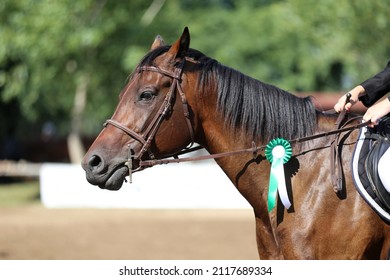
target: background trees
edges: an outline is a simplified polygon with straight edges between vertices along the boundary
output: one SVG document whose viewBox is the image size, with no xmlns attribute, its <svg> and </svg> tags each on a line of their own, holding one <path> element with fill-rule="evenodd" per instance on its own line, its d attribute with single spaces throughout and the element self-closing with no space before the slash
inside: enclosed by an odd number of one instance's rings
<svg viewBox="0 0 390 280">
<path fill-rule="evenodd" d="M 63 0 L 59 1 L 41 0 L 3 0 L 0 5 L 0 135 L 3 139 L 12 131 L 19 137 L 33 137 L 40 133 L 43 124 L 49 122 L 55 125 L 58 135 L 94 135 L 100 130 L 102 121 L 110 116 L 117 102 L 118 94 L 136 64 L 148 50 L 154 36 L 160 33 L 169 44 L 180 35 L 184 25 L 190 28 L 193 47 L 218 60 L 249 75 L 291 91 L 338 91 L 345 90 L 383 68 L 390 57 L 390 3 L 386 1 L 291 0 L 287 1 L 256 0 L 226 0 L 202 1 L 180 0 L 173 1 L 157 0 L 108 1 L 104 0 Z"/>
</svg>

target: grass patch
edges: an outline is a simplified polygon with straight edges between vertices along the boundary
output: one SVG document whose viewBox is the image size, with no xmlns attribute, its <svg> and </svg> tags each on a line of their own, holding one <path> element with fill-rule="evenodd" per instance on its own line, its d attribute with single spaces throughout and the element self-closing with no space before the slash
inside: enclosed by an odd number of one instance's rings
<svg viewBox="0 0 390 280">
<path fill-rule="evenodd" d="M 23 206 L 40 203 L 40 198 L 39 181 L 24 181 L 20 182 L 17 182 L 4 184 L 0 184 L 0 207 L 15 206 Z"/>
</svg>

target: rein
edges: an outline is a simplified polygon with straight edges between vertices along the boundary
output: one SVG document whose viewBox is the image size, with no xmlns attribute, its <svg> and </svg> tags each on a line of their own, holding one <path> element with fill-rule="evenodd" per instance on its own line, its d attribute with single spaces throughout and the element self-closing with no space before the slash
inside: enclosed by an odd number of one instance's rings
<svg viewBox="0 0 390 280">
<path fill-rule="evenodd" d="M 202 146 L 191 147 L 195 141 L 194 136 L 194 131 L 191 123 L 188 105 L 186 97 L 181 85 L 183 69 L 186 60 L 184 60 L 181 66 L 176 68 L 173 73 L 155 66 L 142 66 L 137 69 L 140 74 L 143 71 L 149 71 L 156 72 L 169 77 L 173 79 L 171 86 L 164 100 L 157 113 L 154 117 L 145 131 L 140 134 L 131 129 L 112 119 L 108 119 L 103 126 L 111 125 L 121 130 L 134 139 L 141 143 L 142 147 L 138 154 L 135 155 L 129 144 L 128 158 L 126 164 L 129 169 L 130 184 L 132 179 L 132 173 L 141 170 L 145 168 L 163 164 L 187 162 L 214 159 L 248 153 L 252 153 L 255 159 L 259 152 L 265 150 L 266 145 L 258 146 L 252 140 L 252 147 L 244 149 L 220 153 L 191 157 L 179 158 L 178 156 L 190 153 L 203 148 Z M 169 156 L 174 158 L 156 159 L 151 151 L 151 144 L 163 120 L 171 113 L 176 91 L 177 89 L 183 105 L 184 114 L 190 134 L 191 140 L 191 144 L 187 148 Z M 341 125 L 345 116 L 345 111 L 342 111 L 339 116 L 335 124 L 337 129 L 326 132 L 289 140 L 288 141 L 291 145 L 333 135 L 335 135 L 332 145 L 332 151 L 338 143 L 338 135 L 341 133 L 354 130 L 365 126 L 371 122 L 369 121 L 350 126 L 344 126 L 356 118 L 350 120 Z M 145 152 L 148 152 L 150 160 L 140 160 Z M 133 170 L 133 160 L 139 160 L 139 167 Z M 338 187 L 334 186 L 335 191 L 339 191 Z M 334 162 L 334 156 L 332 156 L 332 162 Z M 337 175 L 334 181 L 338 181 Z"/>
<path fill-rule="evenodd" d="M 185 154 L 190 153 L 203 148 L 202 146 L 197 146 L 193 148 L 185 150 L 175 155 L 175 158 L 163 159 L 156 159 L 141 161 L 140 163 L 140 167 L 150 167 L 155 165 L 159 165 L 171 163 L 176 163 L 196 161 L 221 158 L 224 157 L 233 156 L 246 153 L 252 153 L 255 159 L 258 153 L 259 152 L 265 150 L 266 145 L 258 146 L 252 141 L 252 147 L 250 148 L 233 151 L 193 157 L 179 158 L 177 156 Z M 369 121 L 355 125 L 344 127 L 326 132 L 299 138 L 297 138 L 287 141 L 291 144 L 301 143 L 319 138 L 335 135 L 345 132 L 354 130 L 363 127 L 370 123 Z"/>
</svg>

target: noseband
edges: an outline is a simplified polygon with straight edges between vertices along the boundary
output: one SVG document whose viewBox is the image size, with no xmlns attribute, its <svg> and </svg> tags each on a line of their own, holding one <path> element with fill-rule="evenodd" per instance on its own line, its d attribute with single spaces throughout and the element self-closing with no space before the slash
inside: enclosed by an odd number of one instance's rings
<svg viewBox="0 0 390 280">
<path fill-rule="evenodd" d="M 163 120 L 171 114 L 175 98 L 175 92 L 178 91 L 183 105 L 184 114 L 191 138 L 191 143 L 188 148 L 192 146 L 194 142 L 194 131 L 191 123 L 189 110 L 187 100 L 184 92 L 181 86 L 181 78 L 183 71 L 185 60 L 184 60 L 180 67 L 175 67 L 173 72 L 168 71 L 155 66 L 143 66 L 136 69 L 140 73 L 144 71 L 149 71 L 156 72 L 162 75 L 167 76 L 173 79 L 171 86 L 165 98 L 158 111 L 144 132 L 138 133 L 131 129 L 112 119 L 108 119 L 104 124 L 104 128 L 109 124 L 121 130 L 134 139 L 141 143 L 142 147 L 138 154 L 135 154 L 128 143 L 128 158 L 126 164 L 129 170 L 130 183 L 131 181 L 131 175 L 132 171 L 137 171 L 141 169 L 142 165 L 136 170 L 132 170 L 132 166 L 133 160 L 140 160 L 145 152 L 148 152 L 150 159 L 156 159 L 151 150 L 151 144 Z"/>
</svg>

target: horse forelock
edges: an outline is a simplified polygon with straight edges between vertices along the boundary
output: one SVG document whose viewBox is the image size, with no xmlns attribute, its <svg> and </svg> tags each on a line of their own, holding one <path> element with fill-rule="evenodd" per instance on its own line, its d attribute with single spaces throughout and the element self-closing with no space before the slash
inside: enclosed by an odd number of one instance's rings
<svg viewBox="0 0 390 280">
<path fill-rule="evenodd" d="M 294 95 L 273 85 L 268 84 L 250 77 L 236 70 L 223 65 L 219 63 L 215 60 L 194 49 L 189 49 L 187 56 L 200 64 L 198 80 L 198 86 L 200 94 L 210 87 L 212 82 L 217 82 L 216 88 L 218 89 L 218 106 L 217 110 L 220 112 L 228 127 L 238 132 L 242 132 L 256 140 L 268 141 L 274 138 L 281 137 L 287 139 L 291 139 L 299 137 L 303 137 L 314 133 L 317 121 L 315 107 L 310 97 L 301 98 Z M 139 63 L 138 67 L 155 65 L 155 59 L 169 50 L 170 46 L 162 46 L 148 53 Z"/>
</svg>

